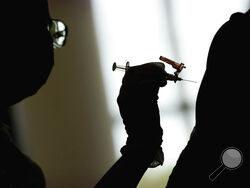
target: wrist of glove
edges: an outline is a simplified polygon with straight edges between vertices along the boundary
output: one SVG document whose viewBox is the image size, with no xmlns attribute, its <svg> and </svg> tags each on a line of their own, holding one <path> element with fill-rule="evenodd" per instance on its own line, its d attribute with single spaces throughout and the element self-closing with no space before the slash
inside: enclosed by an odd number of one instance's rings
<svg viewBox="0 0 250 188">
<path fill-rule="evenodd" d="M 138 151 L 142 150 L 154 155 L 154 158 L 152 162 L 149 167 L 155 167 L 160 164 L 162 165 L 164 159 L 163 154 L 161 147 L 163 130 L 160 125 L 160 118 L 157 100 L 158 100 L 158 95 L 159 87 L 162 87 L 166 85 L 166 73 L 164 70 L 164 64 L 154 63 L 148 63 L 138 66 L 130 67 L 126 74 L 125 74 L 117 101 L 119 106 L 121 116 L 128 136 L 126 144 L 121 150 L 122 154 L 129 152 Z"/>
</svg>

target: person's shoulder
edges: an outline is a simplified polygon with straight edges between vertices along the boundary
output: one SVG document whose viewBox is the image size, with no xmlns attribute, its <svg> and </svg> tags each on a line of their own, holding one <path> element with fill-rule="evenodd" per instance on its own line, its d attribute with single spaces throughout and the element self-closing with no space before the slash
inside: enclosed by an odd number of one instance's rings
<svg viewBox="0 0 250 188">
<path fill-rule="evenodd" d="M 241 37 L 248 35 L 250 27 L 250 18 L 249 9 L 246 13 L 238 12 L 233 13 L 229 18 L 229 20 L 227 21 L 220 27 L 215 36 L 217 36 L 214 38 L 226 38 L 228 37 L 232 39 L 232 36 L 239 36 L 237 37 L 243 36 Z"/>
<path fill-rule="evenodd" d="M 250 8 L 246 13 L 238 12 L 235 13 L 230 16 L 230 20 L 228 21 L 232 24 L 237 24 L 235 25 L 244 24 L 250 25 Z"/>
<path fill-rule="evenodd" d="M 240 12 L 235 12 L 237 13 L 233 13 L 230 17 L 230 20 L 236 20 L 234 19 L 238 20 L 236 19 L 241 19 L 246 15 L 244 13 Z"/>
</svg>

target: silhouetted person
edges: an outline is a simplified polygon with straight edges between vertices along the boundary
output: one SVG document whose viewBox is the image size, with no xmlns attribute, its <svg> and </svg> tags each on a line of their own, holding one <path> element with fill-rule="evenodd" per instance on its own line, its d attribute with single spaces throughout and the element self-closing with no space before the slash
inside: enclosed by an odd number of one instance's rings
<svg viewBox="0 0 250 188">
<path fill-rule="evenodd" d="M 51 37 L 49 30 L 53 24 L 49 14 L 47 0 L 29 0 L 21 1 L 17 0 L 11 1 L 5 0 L 1 2 L 2 13 L 1 20 L 1 52 L 0 75 L 0 187 L 3 188 L 11 187 L 16 188 L 45 188 L 45 182 L 43 174 L 40 168 L 20 151 L 12 142 L 8 132 L 8 125 L 6 125 L 6 112 L 10 106 L 26 98 L 35 94 L 46 81 L 50 73 L 54 63 L 53 50 L 53 44 L 55 38 L 60 36 L 59 35 Z"/>
<path fill-rule="evenodd" d="M 248 72 L 248 64 L 250 61 L 250 53 L 249 49 L 250 39 L 250 12 L 244 14 L 240 13 L 236 13 L 231 16 L 229 21 L 224 24 L 217 32 L 212 42 L 209 52 L 207 62 L 207 68 L 200 87 L 196 103 L 196 124 L 191 135 L 189 142 L 181 154 L 167 184 L 167 188 L 194 187 L 249 187 L 249 137 L 248 116 L 249 92 L 247 87 L 249 83 Z M 136 187 L 144 173 L 150 165 L 159 151 L 162 140 L 162 132 L 160 127 L 159 114 L 157 102 L 157 95 L 159 87 L 165 85 L 164 80 L 165 73 L 163 69 L 151 64 L 145 64 L 140 66 L 132 67 L 125 74 L 118 99 L 118 103 L 128 137 L 126 145 L 121 150 L 122 156 L 101 179 L 94 188 L 106 187 L 113 188 L 117 187 L 132 188 Z M 237 149 L 238 153 L 227 153 L 226 163 L 235 163 L 231 166 L 238 167 L 230 170 L 227 168 L 216 178 L 211 180 L 210 176 L 223 161 L 221 158 L 223 151 L 231 148 Z M 241 162 L 238 165 L 234 166 L 237 162 Z"/>
<path fill-rule="evenodd" d="M 240 13 L 236 13 L 231 16 L 229 21 L 224 24 L 218 31 L 215 36 L 210 47 L 207 62 L 207 68 L 201 85 L 199 91 L 196 103 L 196 124 L 190 139 L 186 147 L 181 154 L 168 182 L 168 188 L 179 187 L 184 184 L 188 187 L 249 187 L 250 184 L 248 179 L 249 175 L 249 150 L 250 146 L 248 130 L 249 106 L 249 91 L 248 87 L 249 83 L 248 63 L 250 63 L 250 53 L 249 49 L 250 39 L 250 11 L 244 14 Z M 228 159 L 229 164 L 238 161 L 240 157 L 242 161 L 238 168 L 233 170 L 229 168 L 225 169 L 217 178 L 212 181 L 209 177 L 222 163 L 223 151 L 233 147 L 241 152 L 241 156 L 236 153 L 232 153 L 231 159 Z"/>
</svg>

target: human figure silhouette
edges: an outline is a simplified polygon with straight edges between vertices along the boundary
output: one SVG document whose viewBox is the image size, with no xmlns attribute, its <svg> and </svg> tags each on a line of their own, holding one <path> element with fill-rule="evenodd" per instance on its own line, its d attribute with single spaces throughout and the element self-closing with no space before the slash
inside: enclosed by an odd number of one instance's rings
<svg viewBox="0 0 250 188">
<path fill-rule="evenodd" d="M 202 82 L 199 91 L 196 103 L 196 124 L 189 141 L 186 147 L 181 154 L 173 170 L 168 183 L 168 188 L 179 187 L 185 182 L 185 186 L 190 187 L 242 187 L 240 186 L 249 187 L 249 182 L 247 176 L 249 168 L 248 157 L 249 159 L 249 144 L 247 127 L 248 117 L 249 92 L 247 86 L 249 81 L 247 64 L 250 60 L 249 46 L 250 42 L 250 11 L 248 10 L 245 14 L 239 13 L 233 14 L 227 22 L 218 30 L 211 44 L 207 60 L 207 68 Z M 239 168 L 234 170 L 226 169 L 213 181 L 208 176 L 222 163 L 221 156 L 223 151 L 232 147 L 236 148 L 241 152 L 242 162 Z"/>
<path fill-rule="evenodd" d="M 1 23 L 1 51 L 0 76 L 0 187 L 3 188 L 11 187 L 20 188 L 45 188 L 45 180 L 42 172 L 38 165 L 37 165 L 20 151 L 13 143 L 8 132 L 8 126 L 6 122 L 8 123 L 6 112 L 10 106 L 15 104 L 30 96 L 34 95 L 46 81 L 50 73 L 54 63 L 53 48 L 53 43 L 55 38 L 61 36 L 57 35 L 52 37 L 50 30 L 50 26 L 53 24 L 49 14 L 48 5 L 47 0 L 5 1 L 5 0 L 1 2 L 1 6 L 4 11 L 1 12 L 2 16 Z"/>
<path fill-rule="evenodd" d="M 249 148 L 248 115 L 249 92 L 247 87 L 249 79 L 248 76 L 248 64 L 250 61 L 250 53 L 249 49 L 250 39 L 250 10 L 245 13 L 235 13 L 230 18 L 217 32 L 211 44 L 207 60 L 207 67 L 198 94 L 196 104 L 196 123 L 187 145 L 182 152 L 174 168 L 167 185 L 167 188 L 193 187 L 249 187 Z M 133 188 L 137 186 L 141 178 L 156 156 L 161 144 L 162 133 L 160 128 L 159 119 L 159 113 L 157 103 L 157 95 L 159 87 L 165 85 L 163 81 L 164 77 L 164 69 L 158 69 L 156 65 L 149 64 L 145 64 L 140 66 L 131 67 L 125 74 L 118 99 L 118 103 L 128 137 L 126 145 L 122 148 L 122 156 L 108 171 L 100 180 L 94 188 L 115 187 Z M 221 164 L 220 158 L 223 151 L 231 147 L 237 148 L 241 153 L 244 158 L 240 167 L 234 170 L 225 169 L 213 182 L 208 176 Z"/>
</svg>

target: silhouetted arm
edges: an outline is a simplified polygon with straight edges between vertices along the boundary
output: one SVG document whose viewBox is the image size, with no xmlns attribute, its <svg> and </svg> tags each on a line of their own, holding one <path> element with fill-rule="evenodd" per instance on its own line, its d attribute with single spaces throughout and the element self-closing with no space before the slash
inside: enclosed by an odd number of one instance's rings
<svg viewBox="0 0 250 188">
<path fill-rule="evenodd" d="M 109 170 L 102 178 L 95 187 L 96 188 L 128 188 L 134 188 L 137 186 L 143 175 L 154 158 L 155 152 L 142 151 L 138 150 L 138 151 L 127 153 L 122 156 Z"/>
<path fill-rule="evenodd" d="M 121 116 L 128 136 L 126 144 L 121 150 L 122 156 L 110 169 L 102 178 L 96 186 L 95 188 L 105 187 L 114 188 L 120 187 L 135 188 L 144 174 L 148 167 L 155 167 L 163 163 L 163 155 L 161 147 L 162 139 L 162 130 L 160 124 L 160 116 L 157 102 L 159 87 L 166 86 L 166 73 L 164 70 L 164 66 L 160 67 L 153 63 L 149 63 L 143 65 L 129 68 L 124 77 L 117 101 L 119 106 Z"/>
</svg>

